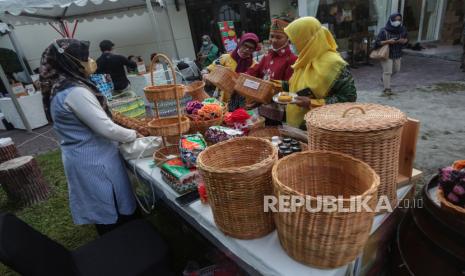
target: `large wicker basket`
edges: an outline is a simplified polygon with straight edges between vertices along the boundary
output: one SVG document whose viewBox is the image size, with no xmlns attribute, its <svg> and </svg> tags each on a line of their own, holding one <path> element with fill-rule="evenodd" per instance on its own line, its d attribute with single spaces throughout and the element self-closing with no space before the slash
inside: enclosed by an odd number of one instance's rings
<svg viewBox="0 0 465 276">
<path fill-rule="evenodd" d="M 185 87 L 185 92 L 191 96 L 193 100 L 196 100 L 201 102 L 206 99 L 210 97 L 204 90 L 205 84 L 205 82 L 203 81 L 196 81 L 186 86 Z"/>
<path fill-rule="evenodd" d="M 242 239 L 253 239 L 261 237 L 273 231 L 274 229 L 273 216 L 271 212 L 266 213 L 263 211 L 264 195 L 272 195 L 272 187 L 271 170 L 278 157 L 277 149 L 270 142 L 260 138 L 242 137 L 222 142 L 207 148 L 197 157 L 197 167 L 206 185 L 209 202 L 213 211 L 214 219 L 219 229 L 231 237 Z"/>
<path fill-rule="evenodd" d="M 227 93 L 231 94 L 234 90 L 237 78 L 238 77 L 236 73 L 229 69 L 223 66 L 219 65 L 217 65 L 210 73 L 206 75 L 206 80 L 208 81 L 217 87 L 221 90 Z"/>
<path fill-rule="evenodd" d="M 437 196 L 440 202 L 440 204 L 441 208 L 447 211 L 447 212 L 455 214 L 458 217 L 462 217 L 464 220 L 465 218 L 465 208 L 459 206 L 452 203 L 448 201 L 445 197 L 444 191 L 440 188 L 438 188 L 437 192 Z"/>
<path fill-rule="evenodd" d="M 144 87 L 144 92 L 146 97 L 149 102 L 153 102 L 163 100 L 172 100 L 176 97 L 180 99 L 184 96 L 185 89 L 183 85 L 176 84 L 176 75 L 173 64 L 167 56 L 162 54 L 158 54 L 153 57 L 150 66 L 150 74 L 151 86 Z M 155 85 L 154 82 L 153 77 L 154 63 L 159 60 L 160 57 L 166 60 L 171 72 L 174 84 L 160 85 Z"/>
<path fill-rule="evenodd" d="M 154 136 L 168 137 L 169 136 L 179 136 L 180 133 L 185 133 L 189 130 L 190 126 L 190 119 L 186 116 L 182 116 L 180 125 L 178 117 L 172 117 L 158 118 L 154 119 L 148 123 L 148 129 L 151 135 Z"/>
<path fill-rule="evenodd" d="M 309 112 L 305 117 L 309 136 L 308 142 L 310 150 L 326 150 L 346 153 L 365 162 L 373 168 L 380 177 L 381 182 L 377 196 L 387 196 L 393 208 L 397 205 L 397 185 L 399 154 L 402 128 L 407 119 L 406 114 L 395 108 L 376 104 L 358 103 L 342 103 L 323 106 Z"/>
<path fill-rule="evenodd" d="M 274 87 L 272 83 L 268 81 L 260 79 L 241 73 L 239 77 L 236 82 L 234 89 L 236 91 L 241 95 L 245 97 L 253 100 L 260 103 L 266 104 L 271 102 L 274 94 Z"/>
<path fill-rule="evenodd" d="M 279 197 L 284 196 L 291 197 L 290 202 L 303 197 L 304 202 L 301 206 L 295 205 L 295 211 L 291 205 L 291 212 L 275 212 L 275 221 L 281 245 L 288 254 L 297 261 L 319 268 L 335 268 L 346 264 L 355 259 L 364 247 L 369 235 L 375 213 L 360 207 L 361 212 L 344 212 L 343 210 L 323 211 L 326 204 L 323 196 L 336 196 L 336 206 L 350 208 L 351 203 L 366 200 L 373 211 L 376 207 L 377 191 L 379 184 L 379 176 L 367 164 L 348 155 L 334 152 L 322 151 L 308 151 L 290 155 L 277 162 L 272 172 L 275 196 Z"/>
</svg>

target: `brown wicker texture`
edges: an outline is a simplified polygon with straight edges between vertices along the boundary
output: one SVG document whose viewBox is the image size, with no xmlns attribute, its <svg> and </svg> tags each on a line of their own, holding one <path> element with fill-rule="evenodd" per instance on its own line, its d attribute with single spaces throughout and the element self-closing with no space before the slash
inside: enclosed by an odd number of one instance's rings
<svg viewBox="0 0 465 276">
<path fill-rule="evenodd" d="M 163 147 L 154 152 L 153 158 L 157 166 L 160 166 L 167 161 L 169 156 L 172 155 L 174 155 L 178 157 L 180 156 L 179 145 L 175 144 L 177 145 L 172 145 L 165 147 Z"/>
<path fill-rule="evenodd" d="M 162 100 L 173 100 L 177 98 L 181 99 L 184 95 L 184 91 L 185 89 L 183 85 L 176 84 L 176 74 L 174 70 L 174 67 L 170 59 L 166 55 L 160 54 L 156 54 L 153 58 L 150 65 L 150 74 L 151 86 L 144 87 L 144 92 L 146 97 L 149 102 L 154 102 Z M 157 60 L 158 61 L 160 57 L 164 59 L 167 63 L 171 71 L 174 84 L 160 85 L 155 85 L 153 79 L 153 72 L 154 68 L 153 67 Z"/>
<path fill-rule="evenodd" d="M 275 136 L 284 137 L 283 133 L 281 133 L 280 128 L 276 127 L 263 127 L 265 128 L 260 128 L 252 130 L 248 135 L 250 137 L 257 137 L 266 139 L 271 141 L 272 137 Z M 300 142 L 301 150 L 304 151 L 308 150 L 308 146 L 305 142 Z"/>
<path fill-rule="evenodd" d="M 368 205 L 373 211 L 376 207 L 377 189 L 380 181 L 378 175 L 365 163 L 348 155 L 334 152 L 322 151 L 308 151 L 290 155 L 277 162 L 272 171 L 275 196 L 294 196 L 303 197 L 307 201 L 301 206 L 295 205 L 295 212 L 275 212 L 275 221 L 279 239 L 284 250 L 294 259 L 305 264 L 321 268 L 335 268 L 346 264 L 355 259 L 363 249 L 369 235 L 375 213 L 360 207 L 361 212 L 346 212 L 340 211 L 326 212 L 322 211 L 326 204 L 322 196 L 343 196 L 336 200 L 336 204 L 345 208 L 349 208 L 352 202 L 362 201 L 367 197 Z M 308 211 L 306 205 L 311 206 L 313 210 Z"/>
<path fill-rule="evenodd" d="M 185 87 L 185 92 L 190 95 L 193 99 L 201 102 L 207 98 L 211 97 L 204 91 L 205 83 L 204 81 L 196 81 L 186 86 Z"/>
<path fill-rule="evenodd" d="M 264 139 L 252 137 L 241 137 L 222 142 L 212 146 L 201 152 L 197 159 L 197 167 L 206 185 L 209 202 L 213 211 L 214 219 L 219 229 L 229 236 L 240 239 L 254 239 L 266 235 L 274 230 L 273 216 L 271 212 L 263 213 L 263 205 L 264 195 L 272 195 L 272 187 L 271 170 L 278 157 L 277 151 L 271 143 Z"/>
<path fill-rule="evenodd" d="M 274 94 L 274 87 L 272 83 L 258 78 L 241 73 L 239 77 L 236 82 L 234 89 L 236 91 L 241 95 L 245 97 L 253 100 L 260 103 L 265 104 L 270 103 Z"/>
<path fill-rule="evenodd" d="M 223 119 L 223 117 L 216 118 L 208 120 L 198 120 L 193 117 L 194 116 L 186 115 L 189 117 L 190 121 L 190 126 L 189 133 L 201 133 L 203 136 L 210 126 L 218 126 L 222 125 Z"/>
<path fill-rule="evenodd" d="M 387 196 L 392 206 L 397 206 L 397 196 L 396 191 L 397 187 L 398 167 L 402 127 L 407 119 L 406 115 L 396 108 L 375 104 L 353 103 L 343 103 L 324 106 L 311 111 L 305 116 L 309 137 L 308 142 L 310 150 L 329 150 L 349 154 L 369 164 L 380 176 L 381 181 L 378 196 Z"/>
<path fill-rule="evenodd" d="M 169 136 L 179 136 L 180 133 L 186 133 L 189 129 L 190 125 L 190 121 L 187 116 L 181 116 L 181 124 L 178 123 L 178 117 L 172 117 L 158 118 L 154 119 L 148 123 L 148 129 L 151 135 L 154 136 L 168 137 Z"/>
<path fill-rule="evenodd" d="M 213 71 L 206 75 L 206 80 L 208 81 L 217 87 L 221 90 L 227 93 L 231 94 L 234 90 L 237 78 L 238 77 L 236 73 L 229 69 L 223 66 L 217 65 L 214 69 Z"/>
<path fill-rule="evenodd" d="M 259 118 L 254 124 L 249 127 L 250 132 L 251 131 L 257 129 L 264 128 L 265 126 L 265 118 L 261 116 L 259 116 Z"/>
<path fill-rule="evenodd" d="M 461 217 L 465 219 L 465 208 L 459 206 L 452 203 L 445 198 L 445 196 L 444 191 L 440 188 L 438 188 L 437 192 L 437 196 L 440 202 L 440 204 L 441 208 L 447 211 L 447 212 L 455 214 L 457 216 Z"/>
</svg>

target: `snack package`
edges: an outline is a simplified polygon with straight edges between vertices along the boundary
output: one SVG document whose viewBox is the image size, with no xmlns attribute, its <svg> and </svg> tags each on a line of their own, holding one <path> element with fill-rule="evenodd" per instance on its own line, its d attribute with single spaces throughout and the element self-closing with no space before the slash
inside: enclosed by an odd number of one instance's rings
<svg viewBox="0 0 465 276">
<path fill-rule="evenodd" d="M 181 194 L 197 189 L 197 183 L 199 182 L 200 176 L 195 168 L 190 169 L 185 167 L 183 162 L 180 158 L 176 158 L 166 161 L 161 167 L 161 173 L 165 181 L 177 192 Z"/>
<path fill-rule="evenodd" d="M 179 145 L 180 152 L 181 158 L 187 168 L 192 168 L 196 167 L 196 163 L 197 157 L 207 146 L 206 142 L 201 134 L 192 134 L 190 135 L 183 135 L 180 140 Z"/>
<path fill-rule="evenodd" d="M 205 135 L 207 140 L 211 142 L 216 143 L 228 140 L 234 138 L 244 136 L 244 132 L 240 130 L 230 128 L 221 126 L 212 126 L 206 131 Z"/>
</svg>

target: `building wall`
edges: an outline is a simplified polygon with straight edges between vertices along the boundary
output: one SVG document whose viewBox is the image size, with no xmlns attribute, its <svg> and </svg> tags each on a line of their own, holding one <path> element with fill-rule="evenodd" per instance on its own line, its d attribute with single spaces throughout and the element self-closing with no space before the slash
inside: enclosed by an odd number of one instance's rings
<svg viewBox="0 0 465 276">
<path fill-rule="evenodd" d="M 462 38 L 464 19 L 465 5 L 465 1 L 461 0 L 448 0 L 445 9 L 443 20 L 443 24 L 441 28 L 440 34 L 440 38 L 441 42 L 448 44 L 454 44 L 459 43 L 461 38 Z"/>
<path fill-rule="evenodd" d="M 124 55 L 141 55 L 147 63 L 151 53 L 155 52 L 160 53 L 164 53 L 172 57 L 175 57 L 174 45 L 172 40 L 168 22 L 168 17 L 165 11 L 161 11 L 155 10 L 157 26 L 155 33 L 148 13 L 142 9 L 131 16 L 126 15 L 123 13 L 116 13 L 113 18 L 109 18 L 95 19 L 91 21 L 84 21 L 79 23 L 76 35 L 76 39 L 89 40 L 91 43 L 91 56 L 96 58 L 100 55 L 100 51 L 98 47 L 99 42 L 104 39 L 111 39 L 115 44 L 115 52 Z M 41 52 L 55 39 L 60 37 L 50 26 L 43 24 L 35 24 L 33 25 L 21 25 L 15 26 L 16 35 L 32 68 L 39 67 Z M 175 39 L 178 49 L 180 57 L 187 57 L 194 58 L 195 54 L 184 1 L 179 1 L 180 5 L 180 11 L 176 11 L 173 1 L 166 1 Z M 12 48 L 8 36 L 4 36 L 0 38 L 0 47 Z"/>
<path fill-rule="evenodd" d="M 277 16 L 275 15 L 279 16 L 283 13 L 289 13 L 292 17 L 296 18 L 298 15 L 297 9 L 292 6 L 291 5 L 289 0 L 269 0 L 270 12 L 270 17 Z"/>
</svg>

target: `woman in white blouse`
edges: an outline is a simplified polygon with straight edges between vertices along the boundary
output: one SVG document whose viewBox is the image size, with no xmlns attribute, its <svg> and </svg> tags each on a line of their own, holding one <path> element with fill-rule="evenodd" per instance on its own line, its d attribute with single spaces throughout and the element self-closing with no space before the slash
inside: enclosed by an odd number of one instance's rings
<svg viewBox="0 0 465 276">
<path fill-rule="evenodd" d="M 98 232 L 102 234 L 133 218 L 136 210 L 136 205 L 131 185 L 117 147 L 118 142 L 130 142 L 136 139 L 137 133 L 133 130 L 123 128 L 113 122 L 104 97 L 100 94 L 95 86 L 88 80 L 88 76 L 96 70 L 95 62 L 89 58 L 89 42 L 72 39 L 60 39 L 52 43 L 43 53 L 41 62 L 40 73 L 44 105 L 47 113 L 53 122 L 53 126 L 60 139 L 63 161 L 68 182 L 70 207 L 74 223 L 79 224 L 95 224 Z"/>
</svg>

